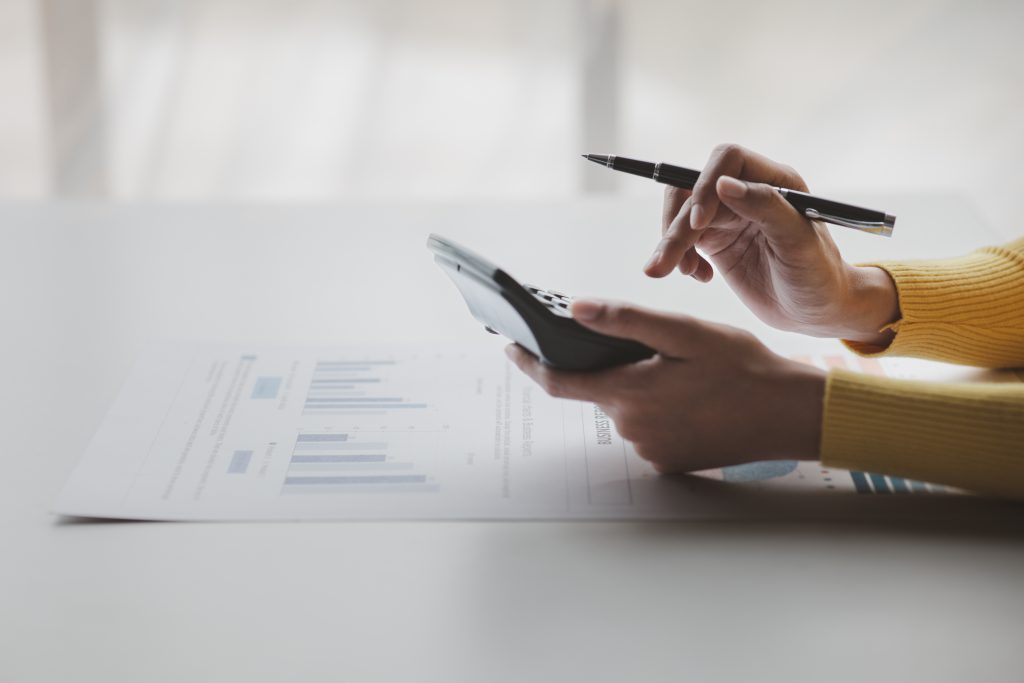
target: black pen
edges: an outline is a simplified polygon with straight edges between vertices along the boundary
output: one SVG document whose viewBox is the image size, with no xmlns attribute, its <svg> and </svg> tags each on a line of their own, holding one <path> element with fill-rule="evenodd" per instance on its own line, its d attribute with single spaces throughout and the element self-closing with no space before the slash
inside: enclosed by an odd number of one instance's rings
<svg viewBox="0 0 1024 683">
<path fill-rule="evenodd" d="M 896 217 L 886 213 L 817 197 L 791 189 L 774 187 L 799 213 L 808 218 L 888 237 L 892 235 Z M 612 155 L 582 154 L 584 158 L 612 169 L 652 179 L 662 183 L 685 189 L 692 189 L 700 175 L 699 171 L 659 162 L 653 163 Z"/>
</svg>

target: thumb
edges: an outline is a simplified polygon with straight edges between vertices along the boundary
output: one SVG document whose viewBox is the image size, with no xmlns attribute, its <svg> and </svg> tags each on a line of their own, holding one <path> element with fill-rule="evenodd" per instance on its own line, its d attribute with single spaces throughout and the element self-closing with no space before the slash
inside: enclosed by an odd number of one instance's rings
<svg viewBox="0 0 1024 683">
<path fill-rule="evenodd" d="M 720 176 L 717 181 L 716 189 L 721 201 L 737 215 L 762 227 L 767 237 L 772 240 L 788 240 L 806 237 L 811 234 L 808 221 L 772 187 L 766 184 L 746 182 L 727 176 Z"/>
<path fill-rule="evenodd" d="M 710 324 L 685 315 L 663 313 L 631 305 L 597 300 L 574 299 L 571 309 L 574 319 L 584 326 L 607 335 L 639 341 L 657 351 L 664 356 L 681 359 L 691 358 L 701 354 L 713 335 Z"/>
</svg>

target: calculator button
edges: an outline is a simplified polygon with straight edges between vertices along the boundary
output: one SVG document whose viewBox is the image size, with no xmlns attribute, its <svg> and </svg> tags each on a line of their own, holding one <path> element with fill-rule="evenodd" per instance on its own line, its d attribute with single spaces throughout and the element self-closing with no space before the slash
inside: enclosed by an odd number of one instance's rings
<svg viewBox="0 0 1024 683">
<path fill-rule="evenodd" d="M 542 304 L 547 308 L 560 317 L 571 318 L 571 314 L 568 310 L 572 300 L 569 296 L 557 291 L 547 290 L 530 285 L 524 284 L 523 286 Z"/>
</svg>

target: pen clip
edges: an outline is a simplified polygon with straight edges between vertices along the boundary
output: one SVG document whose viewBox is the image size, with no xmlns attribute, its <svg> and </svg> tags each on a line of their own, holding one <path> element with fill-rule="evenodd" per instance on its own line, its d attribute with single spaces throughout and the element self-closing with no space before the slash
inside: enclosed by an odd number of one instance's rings
<svg viewBox="0 0 1024 683">
<path fill-rule="evenodd" d="M 874 234 L 890 237 L 893 231 L 893 226 L 887 222 L 883 221 L 861 221 L 825 214 L 822 213 L 812 208 L 807 208 L 804 212 L 805 216 L 813 220 L 820 220 L 842 226 Z"/>
</svg>

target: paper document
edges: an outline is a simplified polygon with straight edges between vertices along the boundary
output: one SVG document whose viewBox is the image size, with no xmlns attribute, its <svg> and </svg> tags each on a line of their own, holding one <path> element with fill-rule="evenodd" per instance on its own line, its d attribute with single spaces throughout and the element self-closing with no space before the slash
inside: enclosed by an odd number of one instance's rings
<svg viewBox="0 0 1024 683">
<path fill-rule="evenodd" d="M 711 471 L 696 477 L 659 477 L 617 433 L 609 419 L 596 405 L 550 398 L 500 355 L 400 348 L 290 349 L 167 346 L 156 349 L 141 359 L 59 498 L 55 510 L 66 515 L 163 520 L 277 520 L 420 518 L 635 518 L 708 516 L 721 511 L 723 492 L 771 487 L 836 493 L 935 493 L 942 488 L 880 475 L 823 469 L 819 464 L 773 461 Z M 855 363 L 851 355 L 804 359 L 822 365 Z M 883 371 L 875 360 L 867 370 Z"/>
</svg>

